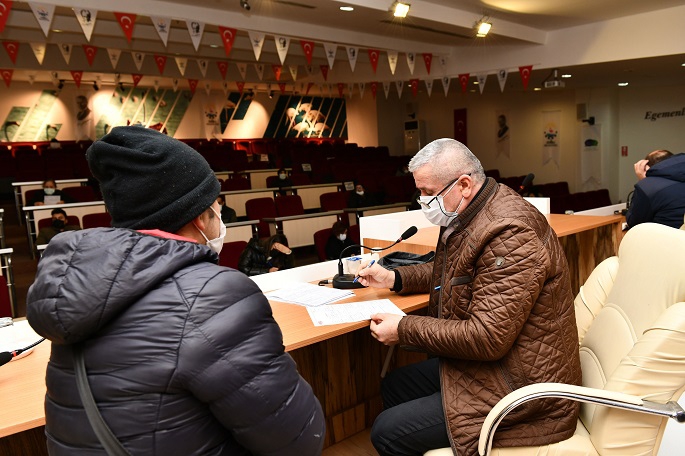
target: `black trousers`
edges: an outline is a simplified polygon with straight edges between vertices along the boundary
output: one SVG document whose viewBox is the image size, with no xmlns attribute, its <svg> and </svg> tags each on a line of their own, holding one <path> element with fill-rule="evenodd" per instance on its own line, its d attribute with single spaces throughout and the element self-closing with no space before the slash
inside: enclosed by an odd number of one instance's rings
<svg viewBox="0 0 685 456">
<path fill-rule="evenodd" d="M 438 357 L 426 361 L 397 369 L 388 374 L 383 381 L 381 391 L 385 410 L 376 418 L 371 431 L 371 439 L 374 446 L 381 456 L 419 456 L 429 450 L 450 446 L 445 420 L 440 389 Z"/>
</svg>

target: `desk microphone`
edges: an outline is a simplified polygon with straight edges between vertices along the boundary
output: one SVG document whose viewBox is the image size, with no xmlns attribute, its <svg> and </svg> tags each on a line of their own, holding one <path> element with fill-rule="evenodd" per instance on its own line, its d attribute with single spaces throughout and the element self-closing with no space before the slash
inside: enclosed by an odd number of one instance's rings
<svg viewBox="0 0 685 456">
<path fill-rule="evenodd" d="M 416 234 L 418 230 L 416 226 L 411 226 L 394 242 L 389 246 L 382 248 L 369 247 L 359 244 L 354 244 L 347 247 L 342 250 L 339 257 L 338 272 L 333 278 L 333 283 L 332 281 L 333 288 L 344 289 L 365 288 L 362 284 L 354 281 L 356 275 L 352 274 L 343 274 L 343 264 L 342 262 L 343 254 L 348 250 L 355 247 L 359 247 L 376 252 L 388 249 Z"/>
<path fill-rule="evenodd" d="M 535 175 L 532 173 L 528 173 L 530 174 L 526 175 L 519 188 L 517 192 L 517 193 L 521 193 L 527 188 L 528 188 L 534 179 Z"/>
<path fill-rule="evenodd" d="M 45 340 L 45 338 L 41 338 L 40 340 L 26 347 L 9 352 L 0 352 L 0 366 L 8 363 L 14 358 L 24 352 L 34 347 L 39 344 Z"/>
</svg>

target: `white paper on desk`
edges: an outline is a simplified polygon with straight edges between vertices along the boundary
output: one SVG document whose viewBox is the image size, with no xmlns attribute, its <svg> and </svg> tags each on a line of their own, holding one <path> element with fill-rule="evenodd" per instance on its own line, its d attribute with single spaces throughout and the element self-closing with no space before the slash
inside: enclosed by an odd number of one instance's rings
<svg viewBox="0 0 685 456">
<path fill-rule="evenodd" d="M 354 291 L 338 289 L 320 286 L 304 282 L 296 282 L 286 287 L 264 294 L 268 299 L 283 302 L 307 306 L 319 306 L 354 296 Z"/>
<path fill-rule="evenodd" d="M 378 313 L 387 313 L 404 316 L 406 314 L 388 299 L 364 301 L 350 303 L 329 305 L 312 308 L 306 308 L 315 327 L 320 326 L 355 322 L 359 321 L 370 320 L 371 315 Z"/>
<path fill-rule="evenodd" d="M 44 204 L 49 205 L 54 205 L 58 204 L 61 199 L 62 198 L 58 195 L 45 195 L 44 198 Z"/>
</svg>

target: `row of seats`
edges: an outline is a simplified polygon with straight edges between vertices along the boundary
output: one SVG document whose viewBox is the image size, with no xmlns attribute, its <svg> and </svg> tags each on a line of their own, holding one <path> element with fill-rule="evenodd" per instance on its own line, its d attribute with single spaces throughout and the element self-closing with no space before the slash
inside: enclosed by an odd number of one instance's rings
<svg viewBox="0 0 685 456">
<path fill-rule="evenodd" d="M 576 212 L 612 205 L 608 189 L 600 189 L 598 190 L 570 194 L 565 196 L 558 196 L 550 199 L 550 212 L 559 214 L 568 211 Z"/>
<path fill-rule="evenodd" d="M 60 189 L 60 192 L 72 200 L 77 203 L 82 202 L 101 201 L 102 197 L 94 187 L 86 185 L 80 186 L 69 186 Z M 29 205 L 34 199 L 42 197 L 44 193 L 43 189 L 38 189 L 28 190 L 25 194 L 24 200 L 25 205 Z"/>
</svg>

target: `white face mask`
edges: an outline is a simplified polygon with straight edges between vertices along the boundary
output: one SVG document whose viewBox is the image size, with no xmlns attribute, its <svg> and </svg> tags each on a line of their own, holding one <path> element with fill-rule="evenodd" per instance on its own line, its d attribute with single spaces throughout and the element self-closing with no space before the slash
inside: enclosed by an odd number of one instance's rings
<svg viewBox="0 0 685 456">
<path fill-rule="evenodd" d="M 44 193 L 47 195 L 53 195 L 55 192 L 55 188 L 44 188 Z"/>
<path fill-rule="evenodd" d="M 286 174 L 281 173 L 281 174 L 278 175 L 279 179 L 284 180 L 286 178 Z"/>
<path fill-rule="evenodd" d="M 337 236 L 340 241 L 345 241 L 347 237 L 347 235 L 345 234 L 341 234 Z"/>
<path fill-rule="evenodd" d="M 356 193 L 357 195 L 362 196 L 364 195 L 364 191 L 356 191 Z"/>
<path fill-rule="evenodd" d="M 206 241 L 206 245 L 217 254 L 221 252 L 226 234 L 226 227 L 222 221 L 220 216 L 211 206 L 210 208 L 218 218 L 220 226 L 220 232 L 218 237 L 214 239 L 210 240 L 207 237 L 200 229 L 196 227 Z"/>
<path fill-rule="evenodd" d="M 435 225 L 442 226 L 447 226 L 451 223 L 453 219 L 457 217 L 459 213 L 459 209 L 464 200 L 463 196 L 454 212 L 448 212 L 444 210 L 444 199 L 442 194 L 438 196 L 420 196 L 419 199 L 422 211 L 427 220 Z M 455 182 L 443 196 L 447 195 L 458 181 Z"/>
</svg>

